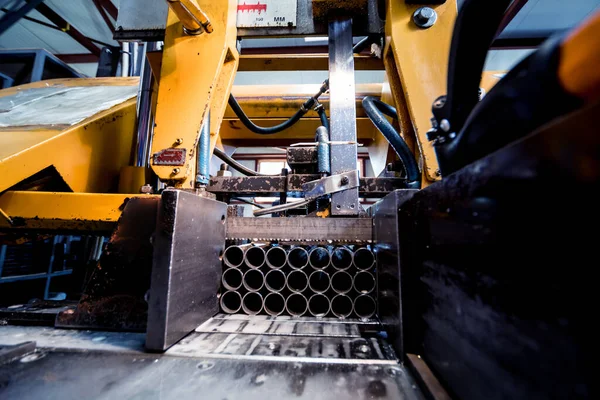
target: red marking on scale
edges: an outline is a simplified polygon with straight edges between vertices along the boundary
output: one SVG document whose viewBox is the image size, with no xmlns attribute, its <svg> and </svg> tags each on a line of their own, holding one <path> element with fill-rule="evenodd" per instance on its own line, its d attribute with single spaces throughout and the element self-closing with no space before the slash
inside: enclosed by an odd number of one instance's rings
<svg viewBox="0 0 600 400">
<path fill-rule="evenodd" d="M 242 12 L 246 11 L 250 12 L 252 11 L 256 11 L 260 14 L 262 11 L 266 12 L 267 8 L 267 4 L 262 4 L 259 2 L 256 4 L 248 4 L 244 3 L 240 5 L 238 5 L 237 10 L 238 12 Z"/>
</svg>

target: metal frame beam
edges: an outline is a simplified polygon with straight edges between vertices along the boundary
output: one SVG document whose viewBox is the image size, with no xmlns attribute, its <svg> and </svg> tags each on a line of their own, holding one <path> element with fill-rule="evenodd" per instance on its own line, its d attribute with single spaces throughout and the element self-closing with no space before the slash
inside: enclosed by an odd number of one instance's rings
<svg viewBox="0 0 600 400">
<path fill-rule="evenodd" d="M 525 5 L 529 0 L 514 0 L 507 9 L 501 22 L 496 33 L 496 38 L 500 36 L 500 35 L 509 24 L 519 12 Z"/>
<path fill-rule="evenodd" d="M 99 2 L 102 6 L 113 19 L 116 20 L 118 15 L 118 10 L 116 6 L 109 0 L 98 0 Z"/>
<path fill-rule="evenodd" d="M 57 26 L 66 26 L 65 32 L 83 46 L 96 56 L 99 57 L 102 50 L 94 44 L 92 40 L 85 36 L 48 6 L 37 0 L 26 0 L 29 4 L 38 3 L 35 9 Z"/>
<path fill-rule="evenodd" d="M 27 14 L 37 7 L 42 4 L 44 0 L 28 0 L 24 5 L 17 10 L 8 12 L 0 19 L 0 35 L 2 34 Z"/>
<path fill-rule="evenodd" d="M 329 53 L 330 59 L 329 68 L 330 106 L 330 141 L 335 142 L 348 142 L 344 144 L 331 145 L 331 174 L 339 174 L 357 169 L 357 132 L 355 94 L 354 65 L 352 34 L 352 19 L 348 17 L 331 20 L 329 24 Z M 359 209 L 358 194 L 358 188 L 353 188 L 332 195 L 332 215 L 358 215 Z"/>
<path fill-rule="evenodd" d="M 113 23 L 110 19 L 106 9 L 102 2 L 99 0 L 93 0 L 93 2 L 104 21 L 109 29 L 114 35 L 115 31 L 115 27 Z"/>
</svg>

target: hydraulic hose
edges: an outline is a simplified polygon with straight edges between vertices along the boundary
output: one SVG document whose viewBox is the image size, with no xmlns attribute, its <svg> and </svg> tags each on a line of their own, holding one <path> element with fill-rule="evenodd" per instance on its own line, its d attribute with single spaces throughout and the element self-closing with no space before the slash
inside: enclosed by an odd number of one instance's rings
<svg viewBox="0 0 600 400">
<path fill-rule="evenodd" d="M 308 112 L 308 109 L 301 107 L 291 118 L 280 124 L 272 127 L 261 127 L 253 123 L 246 115 L 233 95 L 230 95 L 228 103 L 243 124 L 252 132 L 265 135 L 278 133 L 292 126 L 303 116 Z"/>
<path fill-rule="evenodd" d="M 328 118 L 327 116 L 323 105 L 321 104 L 317 104 L 319 105 L 315 108 L 320 118 L 321 124 L 323 126 L 326 128 L 329 133 L 329 129 L 330 131 Z"/>
<path fill-rule="evenodd" d="M 362 101 L 363 107 L 367 115 L 376 127 L 384 136 L 390 144 L 402 162 L 406 171 L 408 183 L 408 187 L 413 188 L 420 188 L 421 184 L 421 177 L 416 159 L 406 143 L 392 125 L 385 117 L 384 114 L 397 119 L 397 113 L 395 108 L 377 99 L 367 95 Z"/>
<path fill-rule="evenodd" d="M 295 114 L 288 120 L 278 125 L 271 127 L 261 127 L 253 123 L 244 112 L 234 96 L 230 94 L 228 102 L 229 105 L 240 120 L 249 130 L 255 133 L 265 135 L 278 133 L 292 126 L 313 107 L 317 104 L 317 100 L 321 94 L 325 93 L 329 88 L 329 83 L 327 79 L 323 83 L 317 94 L 307 100 Z"/>
<path fill-rule="evenodd" d="M 308 99 L 294 115 L 286 121 L 278 125 L 271 127 L 261 127 L 253 123 L 244 112 L 234 96 L 230 94 L 228 102 L 229 105 L 240 120 L 249 130 L 255 133 L 265 135 L 278 133 L 292 126 L 312 108 L 317 105 L 319 96 L 329 90 L 329 81 L 327 78 L 323 83 L 318 93 Z M 370 35 L 364 38 L 353 47 L 353 53 L 359 53 L 370 44 L 377 40 L 377 36 Z M 322 125 L 329 129 L 329 124 L 323 106 L 317 108 Z"/>
<path fill-rule="evenodd" d="M 219 158 L 231 167 L 241 173 L 248 176 L 266 176 L 264 175 L 252 170 L 239 163 L 217 147 L 214 147 L 214 155 Z"/>
</svg>

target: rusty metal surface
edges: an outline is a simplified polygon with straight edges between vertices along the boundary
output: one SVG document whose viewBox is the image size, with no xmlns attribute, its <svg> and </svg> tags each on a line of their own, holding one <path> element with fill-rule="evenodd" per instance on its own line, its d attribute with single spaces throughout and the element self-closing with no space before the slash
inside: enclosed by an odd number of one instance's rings
<svg viewBox="0 0 600 400">
<path fill-rule="evenodd" d="M 220 283 L 220 259 L 225 243 L 225 225 L 227 210 L 227 204 L 179 190 L 165 190 L 162 195 L 157 217 L 152 272 L 152 280 L 149 295 L 146 346 L 149 350 L 162 351 L 171 346 L 216 313 L 218 309 L 217 293 Z"/>
<path fill-rule="evenodd" d="M 317 150 L 316 146 L 309 147 L 305 147 L 288 147 L 286 156 L 288 164 L 294 173 L 311 174 L 315 174 L 318 158 Z"/>
<path fill-rule="evenodd" d="M 348 337 L 361 338 L 361 333 L 359 327 L 361 321 L 354 321 L 354 323 L 336 323 L 336 321 L 318 321 L 314 319 L 309 319 L 285 317 L 278 316 L 268 319 L 260 316 L 249 318 L 234 318 L 238 315 L 233 314 L 231 318 L 212 318 L 194 330 L 199 333 L 209 333 L 213 332 L 220 333 L 253 334 L 257 334 L 275 336 L 305 336 L 328 337 Z"/>
<path fill-rule="evenodd" d="M 407 354 L 407 365 L 412 371 L 417 381 L 419 382 L 421 387 L 431 400 L 451 400 L 450 396 L 430 369 L 421 357 L 413 354 Z"/>
<path fill-rule="evenodd" d="M 236 217 L 227 219 L 227 239 L 257 239 L 264 240 L 330 242 L 372 242 L 372 226 L 373 222 L 371 218 L 313 218 L 309 217 L 287 218 L 243 218 Z"/>
<path fill-rule="evenodd" d="M 165 400 L 210 399 L 239 399 L 254 400 L 287 399 L 311 400 L 390 399 L 420 400 L 425 399 L 411 375 L 404 366 L 393 362 L 366 359 L 348 360 L 336 364 L 325 358 L 311 359 L 311 362 L 282 362 L 283 356 L 265 359 L 255 356 L 244 359 L 224 359 L 220 357 L 179 355 L 133 354 L 109 352 L 76 352 L 61 350 L 51 350 L 38 353 L 33 357 L 0 367 L 0 397 L 8 399 L 24 399 L 72 400 L 84 398 L 103 400 L 148 398 Z M 314 352 L 322 341 L 296 341 L 298 345 L 310 345 Z M 274 343 L 275 349 L 295 351 L 292 345 L 284 347 Z M 343 350 L 355 342 L 339 340 Z"/>
<path fill-rule="evenodd" d="M 382 338 L 331 337 L 301 336 L 278 336 L 254 334 L 224 333 L 200 333 L 194 332 L 171 348 L 166 354 L 173 356 L 205 356 L 219 358 L 241 360 L 278 360 L 296 362 L 316 362 L 320 361 L 339 364 L 356 364 L 360 363 L 382 365 L 397 365 L 398 361 L 393 351 Z"/>
<path fill-rule="evenodd" d="M 322 177 L 317 174 L 291 174 L 286 177 L 278 176 L 238 177 L 211 177 L 207 191 L 217 194 L 233 194 L 237 193 L 247 195 L 278 195 L 282 192 L 298 193 L 303 191 L 303 185 L 309 182 L 317 180 Z M 401 189 L 406 187 L 406 182 L 404 178 L 369 178 L 359 178 L 359 193 L 364 196 L 369 197 L 378 197 L 383 196 L 397 189 Z"/>
<path fill-rule="evenodd" d="M 144 297 L 150 285 L 150 277 L 152 265 L 152 249 L 151 237 L 155 231 L 157 210 L 159 202 L 159 197 L 132 198 L 126 205 L 116 228 L 85 288 L 82 296 L 76 308 L 60 312 L 56 318 L 56 327 L 134 331 L 143 331 L 146 327 L 147 311 L 148 307 Z"/>
<path fill-rule="evenodd" d="M 362 15 L 366 15 L 368 12 L 368 0 L 338 0 L 334 1 L 330 0 L 312 0 L 313 14 L 316 19 L 326 19 L 333 15 L 348 15 L 358 17 Z"/>
</svg>

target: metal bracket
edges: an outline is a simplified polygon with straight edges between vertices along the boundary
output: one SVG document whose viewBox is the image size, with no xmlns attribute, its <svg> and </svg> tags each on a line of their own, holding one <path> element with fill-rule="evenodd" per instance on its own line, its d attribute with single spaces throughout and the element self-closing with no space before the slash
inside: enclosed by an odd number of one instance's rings
<svg viewBox="0 0 600 400">
<path fill-rule="evenodd" d="M 336 193 L 359 187 L 359 181 L 358 170 L 354 170 L 352 171 L 346 172 L 306 183 L 302 185 L 305 195 L 305 199 L 310 200 L 318 198 L 328 194 Z"/>
</svg>

